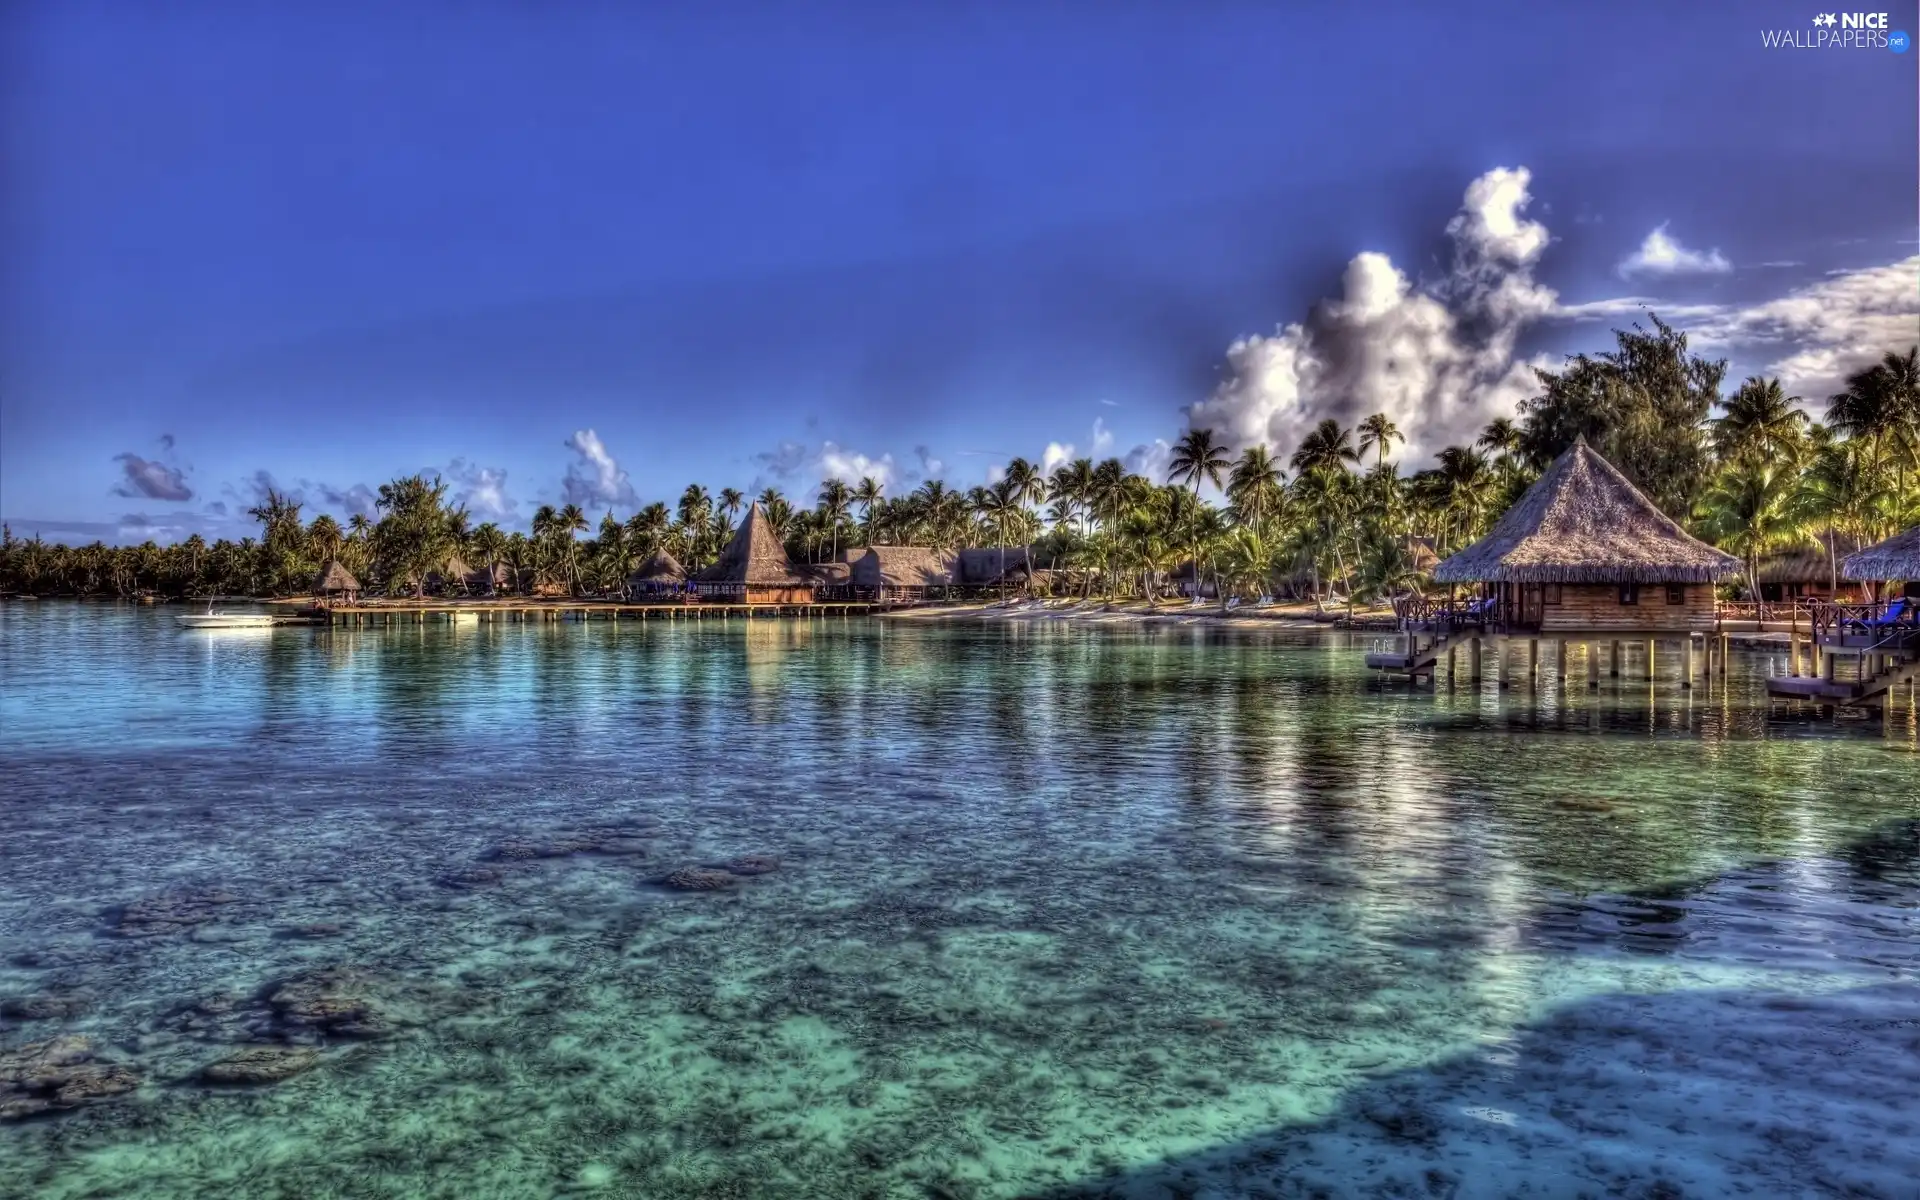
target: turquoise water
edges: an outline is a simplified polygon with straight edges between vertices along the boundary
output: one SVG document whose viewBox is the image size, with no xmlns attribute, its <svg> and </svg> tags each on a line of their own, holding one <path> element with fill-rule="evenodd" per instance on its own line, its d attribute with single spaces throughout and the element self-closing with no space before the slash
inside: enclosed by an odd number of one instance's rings
<svg viewBox="0 0 1920 1200">
<path fill-rule="evenodd" d="M 1708 689 L 1607 679 L 1598 690 L 1379 691 L 1361 665 L 1367 641 L 1319 633 L 848 621 L 178 631 L 164 610 L 45 603 L 0 605 L 0 1108 L 0 1196 L 950 1197 L 1911 1195 L 1920 1152 L 1920 737 L 1911 718 L 1837 723 L 1764 705 L 1758 654 Z M 208 1083 L 205 1068 L 251 1048 L 281 1081 Z"/>
</svg>

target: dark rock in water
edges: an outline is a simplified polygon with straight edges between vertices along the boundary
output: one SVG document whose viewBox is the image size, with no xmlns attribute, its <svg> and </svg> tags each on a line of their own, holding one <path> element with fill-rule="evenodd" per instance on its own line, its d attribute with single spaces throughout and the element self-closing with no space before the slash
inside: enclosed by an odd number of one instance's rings
<svg viewBox="0 0 1920 1200">
<path fill-rule="evenodd" d="M 64 1036 L 0 1052 L 0 1120 L 14 1120 L 66 1109 L 129 1092 L 139 1087 L 140 1077 L 129 1067 L 99 1059 L 97 1046 L 91 1039 L 77 1036 Z"/>
<path fill-rule="evenodd" d="M 502 871 L 492 867 L 475 865 L 448 872 L 438 877 L 437 881 L 441 886 L 461 890 L 473 890 L 497 885 L 503 878 Z"/>
<path fill-rule="evenodd" d="M 361 973 L 345 967 L 331 967 L 303 973 L 269 986 L 261 995 L 271 1009 L 275 1022 L 292 1032 L 308 1031 L 341 1038 L 377 1038 L 392 1032 L 392 1023 L 373 995 L 373 981 Z"/>
<path fill-rule="evenodd" d="M 319 1050 L 303 1047 L 261 1046 L 241 1050 L 206 1066 L 200 1071 L 200 1078 L 205 1082 L 224 1085 L 251 1085 L 277 1083 L 308 1070 L 320 1060 Z"/>
<path fill-rule="evenodd" d="M 83 1015 L 93 1008 L 93 999 L 88 993 L 77 991 L 51 991 L 32 995 L 12 997 L 0 1001 L 0 1017 L 24 1021 L 63 1019 Z"/>
<path fill-rule="evenodd" d="M 137 900 L 120 908 L 111 919 L 112 932 L 125 937 L 155 937 L 185 932 L 218 919 L 222 907 L 237 902 L 238 896 L 216 889 L 183 889 Z"/>
<path fill-rule="evenodd" d="M 1404 1141 L 1426 1143 L 1434 1141 L 1439 1135 L 1439 1125 L 1431 1115 L 1417 1104 L 1384 1102 L 1372 1105 L 1363 1110 L 1363 1115 L 1392 1138 Z"/>
<path fill-rule="evenodd" d="M 772 855 L 750 854 L 735 858 L 719 865 L 722 870 L 737 876 L 755 876 L 767 874 L 777 871 L 780 866 L 780 859 Z"/>
<path fill-rule="evenodd" d="M 737 883 L 737 877 L 729 871 L 697 867 L 689 867 L 674 871 L 659 881 L 662 886 L 683 891 L 713 891 L 731 888 Z"/>
</svg>

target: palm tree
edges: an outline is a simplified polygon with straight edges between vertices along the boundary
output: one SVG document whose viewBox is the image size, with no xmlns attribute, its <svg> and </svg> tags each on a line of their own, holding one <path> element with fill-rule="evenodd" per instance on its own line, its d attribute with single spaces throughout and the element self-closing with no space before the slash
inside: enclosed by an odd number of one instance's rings
<svg viewBox="0 0 1920 1200">
<path fill-rule="evenodd" d="M 1746 564 L 1750 594 L 1756 602 L 1761 597 L 1757 577 L 1758 560 L 1766 553 L 1805 539 L 1804 508 L 1796 512 L 1796 475 L 1789 467 L 1743 459 L 1722 470 L 1703 498 L 1708 531 L 1722 548 L 1741 556 Z"/>
<path fill-rule="evenodd" d="M 569 503 L 561 508 L 554 528 L 556 536 L 562 540 L 565 549 L 572 594 L 578 594 L 580 581 L 578 567 L 576 534 L 588 530 L 589 524 L 580 505 Z"/>
<path fill-rule="evenodd" d="M 836 477 L 822 481 L 818 498 L 818 510 L 831 531 L 832 557 L 837 560 L 837 537 L 842 523 L 847 517 L 853 497 L 853 492 L 845 482 Z"/>
<path fill-rule="evenodd" d="M 1487 424 L 1475 444 L 1494 453 L 1496 461 L 1504 465 L 1517 456 L 1522 444 L 1522 430 L 1511 418 L 1502 416 L 1495 418 Z"/>
<path fill-rule="evenodd" d="M 730 487 L 722 489 L 719 495 L 718 509 L 730 520 L 736 517 L 745 505 L 745 496 L 740 490 Z"/>
<path fill-rule="evenodd" d="M 1383 413 L 1375 413 L 1362 420 L 1358 427 L 1359 437 L 1357 452 L 1362 455 L 1370 449 L 1375 449 L 1377 456 L 1376 467 L 1384 466 L 1384 456 L 1391 448 L 1391 443 L 1396 440 L 1405 443 L 1405 437 L 1397 426 Z"/>
<path fill-rule="evenodd" d="M 1346 470 L 1346 463 L 1359 461 L 1360 455 L 1352 444 L 1350 431 L 1343 429 L 1335 419 L 1329 418 L 1322 420 L 1302 441 L 1288 463 L 1298 476 L 1317 470 Z"/>
<path fill-rule="evenodd" d="M 1265 444 L 1256 444 L 1247 448 L 1233 466 L 1225 491 L 1239 521 L 1261 531 L 1280 511 L 1284 503 L 1284 491 L 1281 472 Z"/>
<path fill-rule="evenodd" d="M 853 489 L 852 500 L 861 506 L 863 534 L 868 545 L 873 544 L 874 522 L 874 511 L 883 498 L 883 485 L 872 476 L 863 476 Z"/>
<path fill-rule="evenodd" d="M 1215 441 L 1214 430 L 1196 427 L 1183 435 L 1175 445 L 1169 467 L 1169 480 L 1190 482 L 1197 503 L 1201 481 L 1209 481 L 1219 488 L 1230 463 L 1227 449 Z M 1192 541 L 1196 598 L 1199 592 L 1200 549 L 1197 528 Z"/>
<path fill-rule="evenodd" d="M 1723 416 L 1710 422 L 1712 445 L 1721 463 L 1745 457 L 1763 461 L 1796 462 L 1806 447 L 1807 416 L 1796 407 L 1800 398 L 1787 396 L 1777 379 L 1766 379 L 1750 376 L 1723 405 Z"/>
<path fill-rule="evenodd" d="M 1056 505 L 1063 505 L 1059 510 L 1070 518 L 1076 511 L 1090 517 L 1092 496 L 1094 491 L 1094 466 L 1090 458 L 1079 458 L 1057 468 L 1049 484 L 1050 493 L 1054 496 Z M 1082 533 L 1090 532 L 1083 527 Z"/>
<path fill-rule="evenodd" d="M 1016 503 L 1022 505 L 1036 505 L 1044 501 L 1047 490 L 1047 483 L 1038 468 L 1022 457 L 1015 457 L 1007 466 L 1004 478 L 1011 482 Z"/>
</svg>

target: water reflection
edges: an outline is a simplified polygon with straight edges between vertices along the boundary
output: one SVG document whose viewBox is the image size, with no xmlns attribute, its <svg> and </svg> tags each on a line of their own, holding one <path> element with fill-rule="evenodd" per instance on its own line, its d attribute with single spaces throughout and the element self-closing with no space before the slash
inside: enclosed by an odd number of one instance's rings
<svg viewBox="0 0 1920 1200">
<path fill-rule="evenodd" d="M 0 853 L 0 998 L 84 991 L 98 1002 L 82 1017 L 0 1033 L 0 1046 L 68 1028 L 117 1048 L 147 1081 L 134 1099 L 0 1131 L 0 1193 L 19 1178 L 51 1193 L 230 1190 L 229 1162 L 291 1193 L 326 1190 L 344 1166 L 377 1191 L 453 1186 L 482 1195 L 549 1195 L 575 1187 L 588 1166 L 645 1196 L 1025 1195 L 1307 1127 L 1392 1158 L 1408 1145 L 1446 1144 L 1380 1097 L 1422 1091 L 1453 1062 L 1546 1062 L 1561 1013 L 1612 1012 L 1597 996 L 1694 994 L 1819 993 L 1911 982 L 1917 960 L 1914 810 L 1912 723 L 1835 726 L 1765 706 L 1753 663 L 1693 694 L 1644 682 L 1413 690 L 1379 687 L 1345 638 L 1181 628 L 951 627 L 865 622 L 546 623 L 279 631 L 245 643 L 184 638 L 149 611 L 0 606 L 0 742 L 12 787 Z M 254 1027 L 293 1036 L 260 994 L 319 966 L 348 968 L 397 1030 L 372 1042 L 319 1033 L 320 1065 L 272 1089 L 213 1093 L 190 1080 Z M 713 894 L 665 890 L 667 873 L 748 855 L 780 861 Z M 1534 1105 L 1577 1114 L 1592 1097 L 1549 1071 Z M 151 936 L 121 927 L 143 902 L 183 919 Z M 1676 1083 L 1720 1078 L 1717 1059 Z"/>
</svg>

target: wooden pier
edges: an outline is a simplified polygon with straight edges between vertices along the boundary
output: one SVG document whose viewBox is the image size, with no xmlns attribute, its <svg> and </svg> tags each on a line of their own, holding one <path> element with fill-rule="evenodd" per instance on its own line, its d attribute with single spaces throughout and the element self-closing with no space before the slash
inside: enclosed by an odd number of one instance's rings
<svg viewBox="0 0 1920 1200">
<path fill-rule="evenodd" d="M 710 603 L 632 603 L 562 599 L 496 602 L 450 600 L 437 602 L 377 604 L 334 604 L 306 614 L 314 621 L 336 627 L 415 625 L 429 623 L 512 623 L 570 621 L 690 621 L 780 618 L 840 618 L 869 615 L 895 606 L 871 602 L 835 602 L 776 604 Z"/>
</svg>

